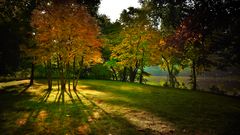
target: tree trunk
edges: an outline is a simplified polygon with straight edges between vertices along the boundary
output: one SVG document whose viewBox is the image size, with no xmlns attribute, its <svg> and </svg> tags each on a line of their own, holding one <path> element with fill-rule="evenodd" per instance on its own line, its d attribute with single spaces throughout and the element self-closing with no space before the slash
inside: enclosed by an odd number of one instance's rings
<svg viewBox="0 0 240 135">
<path fill-rule="evenodd" d="M 79 68 L 80 66 L 79 71 L 80 72 L 75 74 L 78 74 L 74 77 L 76 77 L 75 80 L 76 78 L 74 85 L 73 86 L 73 90 L 77 91 L 75 90 L 77 90 L 76 87 L 77 87 L 79 78 L 82 70 L 84 59 L 84 58 L 82 55 L 81 62 L 79 62 Z M 74 67 L 75 69 L 75 67 L 76 62 L 74 58 Z M 76 69 L 73 70 L 77 71 L 76 70 Z"/>
<path fill-rule="evenodd" d="M 67 70 L 67 75 L 66 75 L 68 83 L 68 89 L 70 92 L 71 87 L 70 84 L 71 80 L 70 69 L 70 65 L 68 61 L 66 68 Z"/>
<path fill-rule="evenodd" d="M 135 82 L 135 80 L 137 72 L 137 68 L 134 68 L 134 70 L 131 66 L 130 69 L 130 82 Z"/>
<path fill-rule="evenodd" d="M 115 70 L 111 65 L 110 69 L 111 68 L 113 72 L 113 80 L 116 79 L 114 80 L 118 80 L 117 75 Z"/>
<path fill-rule="evenodd" d="M 196 63 L 194 59 L 192 62 L 192 79 L 191 77 L 192 81 L 192 89 L 195 90 L 197 89 L 196 74 Z"/>
<path fill-rule="evenodd" d="M 76 57 L 74 57 L 73 64 L 73 82 L 72 80 L 73 84 L 73 90 L 75 90 L 75 82 L 77 78 L 77 77 L 76 73 L 77 75 L 76 68 Z"/>
<path fill-rule="evenodd" d="M 143 82 L 143 75 L 144 69 L 143 60 L 142 58 L 142 63 L 140 71 L 139 83 L 142 84 Z"/>
<path fill-rule="evenodd" d="M 162 57 L 165 62 L 167 67 L 168 77 L 169 86 L 174 88 L 175 86 L 174 80 L 175 76 L 173 73 L 173 66 L 171 69 L 170 64 L 164 56 L 162 54 Z"/>
<path fill-rule="evenodd" d="M 60 77 L 61 89 L 62 90 L 64 91 L 66 88 L 66 83 L 64 75 L 64 66 L 62 62 L 61 61 L 61 56 L 59 56 L 59 60 L 60 66 L 59 65 L 60 69 L 59 67 L 60 72 L 59 70 L 60 74 Z"/>
<path fill-rule="evenodd" d="M 123 72 L 122 77 L 122 81 L 125 82 L 127 81 L 127 75 L 126 71 L 127 73 L 127 68 L 125 66 Z"/>
<path fill-rule="evenodd" d="M 34 60 L 31 65 L 31 70 L 30 81 L 29 86 L 33 85 L 34 77 Z"/>
<path fill-rule="evenodd" d="M 172 72 L 169 73 L 169 79 L 170 85 L 173 89 L 175 87 L 175 83 L 174 78 L 175 78 Z"/>
<path fill-rule="evenodd" d="M 143 68 L 141 68 L 140 76 L 139 79 L 139 83 L 142 84 L 143 82 Z"/>
<path fill-rule="evenodd" d="M 60 79 L 59 80 L 60 77 L 60 64 L 59 66 L 60 62 L 59 64 L 59 58 L 57 56 L 57 62 L 58 76 L 59 78 L 57 79 L 58 91 L 60 88 L 59 84 L 60 86 Z"/>
<path fill-rule="evenodd" d="M 173 72 L 173 65 L 168 65 L 169 68 L 170 66 L 172 67 L 168 69 L 171 70 L 169 72 L 170 86 L 173 88 L 175 88 L 175 76 Z"/>
<path fill-rule="evenodd" d="M 143 80 L 143 76 L 144 68 L 144 50 L 143 50 L 141 62 L 141 70 L 139 79 L 139 83 L 142 84 Z"/>
<path fill-rule="evenodd" d="M 47 72 L 48 86 L 48 90 L 52 90 L 52 74 L 51 65 L 51 61 L 50 59 L 47 63 Z"/>
<path fill-rule="evenodd" d="M 129 78 L 130 82 L 134 82 L 135 78 L 134 76 L 134 72 L 132 67 L 130 67 L 129 70 L 130 73 Z"/>
<path fill-rule="evenodd" d="M 61 86 L 61 90 L 65 90 L 66 89 L 65 85 L 66 87 L 64 76 L 63 69 L 62 69 L 60 77 Z"/>
<path fill-rule="evenodd" d="M 64 78 L 63 69 L 61 69 L 62 71 L 60 76 L 61 80 L 61 94 L 60 94 L 62 98 L 62 103 L 64 103 L 64 95 L 66 88 L 65 82 Z M 62 66 L 62 68 L 63 68 L 63 67 Z"/>
</svg>

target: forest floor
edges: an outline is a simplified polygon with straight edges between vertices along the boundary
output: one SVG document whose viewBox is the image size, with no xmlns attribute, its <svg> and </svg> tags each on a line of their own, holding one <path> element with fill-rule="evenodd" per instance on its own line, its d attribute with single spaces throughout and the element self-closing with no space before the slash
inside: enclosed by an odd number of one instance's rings
<svg viewBox="0 0 240 135">
<path fill-rule="evenodd" d="M 79 85 L 76 91 L 70 90 L 63 92 L 58 89 L 56 80 L 54 84 L 53 90 L 47 90 L 47 80 L 37 80 L 34 85 L 30 87 L 23 93 L 19 94 L 28 87 L 28 81 L 23 81 L 19 81 L 0 83 L 0 133 L 5 135 L 12 134 L 48 134 L 69 135 L 80 134 L 115 135 L 154 134 L 158 135 L 187 134 L 202 135 L 223 134 L 234 135 L 240 133 L 240 99 L 196 91 L 173 89 L 156 86 L 143 85 L 134 83 L 126 83 L 113 81 L 91 80 L 80 80 Z"/>
</svg>

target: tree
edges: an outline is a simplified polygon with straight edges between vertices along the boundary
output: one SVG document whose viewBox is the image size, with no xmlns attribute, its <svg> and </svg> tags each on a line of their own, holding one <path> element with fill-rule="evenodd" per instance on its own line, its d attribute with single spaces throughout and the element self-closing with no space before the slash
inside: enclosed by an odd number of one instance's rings
<svg viewBox="0 0 240 135">
<path fill-rule="evenodd" d="M 156 0 L 142 0 L 141 2 L 146 6 L 152 10 L 149 13 L 149 15 L 152 19 L 154 24 L 157 26 L 160 24 L 161 33 L 164 33 L 166 30 L 173 29 L 173 33 L 167 36 L 170 40 L 166 40 L 166 44 L 170 45 L 177 49 L 178 52 L 182 52 L 182 56 L 184 56 L 186 61 L 189 61 L 189 64 L 192 70 L 191 81 L 193 86 L 192 89 L 196 89 L 197 85 L 196 80 L 197 73 L 204 72 L 202 71 L 208 70 L 213 66 L 222 68 L 228 66 L 233 65 L 238 62 L 236 61 L 239 56 L 237 52 L 240 48 L 235 44 L 239 43 L 239 36 L 232 36 L 237 34 L 237 30 L 239 33 L 239 10 L 238 1 L 218 1 L 210 0 L 206 1 L 196 0 L 190 1 L 186 0 L 174 1 L 172 0 L 168 1 L 164 0 L 160 1 Z"/>
<path fill-rule="evenodd" d="M 155 65 L 160 65 L 160 67 L 168 72 L 168 82 L 167 82 L 170 87 L 177 87 L 178 85 L 177 78 L 176 80 L 176 75 L 185 67 L 182 61 L 182 58 L 178 51 L 176 47 L 172 46 L 172 44 L 167 40 L 171 40 L 172 36 L 173 35 L 174 35 L 176 29 L 183 18 L 184 14 L 184 10 L 185 5 L 184 1 L 166 1 L 148 0 L 144 1 L 140 1 L 142 4 L 144 8 L 148 9 L 147 15 L 151 18 L 150 20 L 153 25 L 153 27 L 157 28 L 159 32 L 157 34 L 158 37 L 156 42 L 154 46 L 152 46 L 151 51 L 151 57 L 152 61 L 151 63 Z"/>
<path fill-rule="evenodd" d="M 178 27 L 185 15 L 188 10 L 188 6 L 186 6 L 192 3 L 190 1 L 182 0 L 139 0 L 142 5 L 149 10 L 148 15 L 151 19 L 152 23 L 156 26 L 161 26 L 161 28 L 172 29 L 174 29 Z"/>
<path fill-rule="evenodd" d="M 117 61 L 117 65 L 123 68 L 123 80 L 126 80 L 126 69 L 128 69 L 129 73 L 129 78 L 130 82 L 134 82 L 139 69 L 140 69 L 140 78 L 139 82 L 142 83 L 143 78 L 144 66 L 146 66 L 149 58 L 149 53 L 148 48 L 151 44 L 151 39 L 155 39 L 154 38 L 155 29 L 151 27 L 150 21 L 149 21 L 145 10 L 130 7 L 128 10 L 124 10 L 121 15 L 120 19 L 123 26 L 123 28 L 120 34 L 122 38 L 122 39 L 121 43 L 114 47 L 112 51 L 112 59 L 118 60 Z"/>
<path fill-rule="evenodd" d="M 77 83 L 79 76 L 80 71 L 76 71 L 78 66 L 78 69 L 84 65 L 89 66 L 97 62 L 101 62 L 100 53 L 100 48 L 101 44 L 98 38 L 99 33 L 99 29 L 97 25 L 96 20 L 90 15 L 85 7 L 79 5 L 73 1 L 52 1 L 39 6 L 33 12 L 32 20 L 31 24 L 35 29 L 35 38 L 37 42 L 37 48 L 33 52 L 36 57 L 42 61 L 47 61 L 51 66 L 51 62 L 56 62 L 57 64 L 62 90 L 65 90 L 66 81 L 68 80 L 69 91 L 70 89 L 70 79 L 73 78 L 73 89 L 76 89 Z M 71 78 L 71 64 L 72 66 L 73 75 Z"/>
<path fill-rule="evenodd" d="M 232 43 L 238 43 L 237 38 L 228 39 L 227 44 L 223 45 L 224 42 L 217 44 L 213 43 L 220 38 L 225 40 L 227 36 L 228 38 L 228 34 L 231 35 L 232 30 L 230 30 L 232 26 L 236 28 L 239 25 L 231 25 L 232 23 L 231 19 L 240 20 L 235 18 L 237 17 L 236 11 L 239 11 L 239 9 L 233 5 L 238 3 L 236 2 L 214 1 L 200 1 L 196 0 L 192 6 L 192 10 L 187 17 L 183 20 L 181 24 L 177 29 L 175 35 L 175 39 L 177 39 L 174 44 L 178 44 L 179 49 L 183 52 L 184 57 L 190 61 L 192 72 L 191 79 L 192 85 L 192 89 L 196 90 L 197 86 L 196 77 L 197 79 L 197 74 L 209 69 L 213 66 L 218 67 L 222 67 L 236 63 L 235 60 L 229 62 L 229 58 L 234 58 L 239 57 L 236 52 L 230 53 L 230 48 L 234 48 L 235 51 L 240 49 L 235 45 L 232 46 Z M 216 37 L 216 33 L 225 33 L 227 34 L 220 34 L 222 37 L 217 36 Z M 228 57 L 222 53 L 220 52 L 227 52 Z M 222 62 L 227 59 L 228 62 Z M 221 20 L 226 19 L 223 21 Z"/>
<path fill-rule="evenodd" d="M 24 0 L 26 1 L 18 0 L 8 0 L 3 2 L 2 2 L 0 6 L 0 33 L 2 37 L 1 41 L 0 52 L 0 73 L 1 75 L 6 74 L 12 74 L 19 69 L 21 65 L 20 61 L 29 61 L 26 59 L 22 59 L 21 54 L 20 45 L 25 44 L 26 46 L 29 42 L 28 41 L 28 36 L 31 31 L 30 23 L 30 18 L 32 10 L 35 8 L 35 4 L 36 4 L 34 0 Z M 25 62 L 26 65 L 29 62 Z"/>
<path fill-rule="evenodd" d="M 168 78 L 167 85 L 174 88 L 179 86 L 179 84 L 176 77 L 182 69 L 183 70 L 186 66 L 186 64 L 183 57 L 182 56 L 181 51 L 180 53 L 178 49 L 167 41 L 172 40 L 171 37 L 171 36 L 166 37 L 160 36 L 163 34 L 158 34 L 159 38 L 159 43 L 155 44 L 151 49 L 151 60 L 154 65 L 159 65 L 162 69 L 167 71 L 168 73 Z"/>
<path fill-rule="evenodd" d="M 113 80 L 117 80 L 120 78 L 118 77 L 121 70 L 122 69 L 117 66 L 117 59 L 113 58 L 111 58 L 112 52 L 111 50 L 116 46 L 121 43 L 121 39 L 122 41 L 120 34 L 122 27 L 120 23 L 119 22 L 111 23 L 110 22 L 107 24 L 105 24 L 104 28 L 102 30 L 103 37 L 104 41 L 104 45 L 102 51 L 102 55 L 105 62 L 104 64 L 112 71 L 112 76 Z"/>
</svg>

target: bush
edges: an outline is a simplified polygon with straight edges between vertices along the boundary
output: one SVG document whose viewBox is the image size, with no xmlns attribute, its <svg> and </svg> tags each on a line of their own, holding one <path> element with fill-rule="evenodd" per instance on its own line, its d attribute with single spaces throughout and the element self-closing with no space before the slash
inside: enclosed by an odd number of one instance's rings
<svg viewBox="0 0 240 135">
<path fill-rule="evenodd" d="M 106 80 L 110 80 L 112 76 L 112 72 L 110 71 L 108 67 L 101 64 L 98 64 L 90 68 L 88 76 L 85 78 L 92 79 L 99 79 Z"/>
</svg>

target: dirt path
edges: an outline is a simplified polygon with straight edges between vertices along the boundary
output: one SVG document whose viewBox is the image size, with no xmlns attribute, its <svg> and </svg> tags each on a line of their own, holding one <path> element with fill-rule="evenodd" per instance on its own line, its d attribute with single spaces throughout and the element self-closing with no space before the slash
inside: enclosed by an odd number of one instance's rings
<svg viewBox="0 0 240 135">
<path fill-rule="evenodd" d="M 120 106 L 116 105 L 108 104 L 103 101 L 98 99 L 97 96 L 101 95 L 108 96 L 103 93 L 92 90 L 90 90 L 82 89 L 80 93 L 85 97 L 88 97 L 87 101 L 84 100 L 84 98 L 83 98 L 83 102 L 92 102 L 101 109 L 97 112 L 101 114 L 102 110 L 107 113 L 111 115 L 116 116 L 116 115 L 124 118 L 128 120 L 132 125 L 136 126 L 138 131 L 144 133 L 142 134 L 162 135 L 171 135 L 175 134 L 176 131 L 173 124 L 162 119 L 149 112 L 142 110 L 125 106 Z"/>
<path fill-rule="evenodd" d="M 137 110 L 129 110 L 124 113 L 124 117 L 131 121 L 130 122 L 140 128 L 138 130 L 145 132 L 143 131 L 151 130 L 153 134 L 158 134 L 156 135 L 162 134 L 166 135 L 175 133 L 173 132 L 176 130 L 173 128 L 171 123 L 168 123 L 162 120 L 158 117 L 157 117 L 152 114 L 145 111 Z"/>
<path fill-rule="evenodd" d="M 113 106 L 109 106 L 103 103 L 100 103 L 100 104 L 96 102 L 96 104 L 100 106 L 102 108 L 107 112 L 111 114 L 111 113 L 121 115 L 127 119 L 128 119 L 130 123 L 136 126 L 138 131 L 146 133 L 151 132 L 151 134 L 158 135 L 170 135 L 174 134 L 175 130 L 173 124 L 165 121 L 154 115 L 148 112 L 141 110 L 124 107 Z"/>
</svg>

